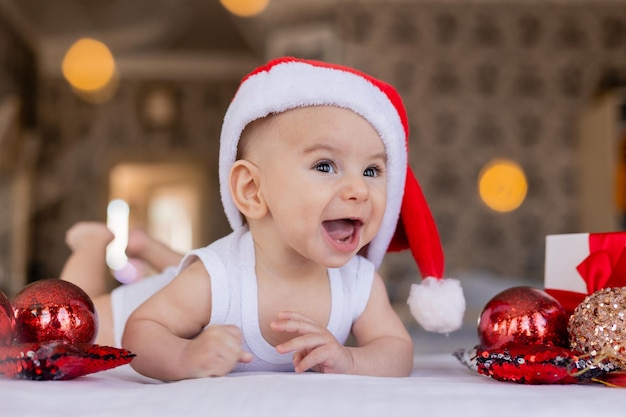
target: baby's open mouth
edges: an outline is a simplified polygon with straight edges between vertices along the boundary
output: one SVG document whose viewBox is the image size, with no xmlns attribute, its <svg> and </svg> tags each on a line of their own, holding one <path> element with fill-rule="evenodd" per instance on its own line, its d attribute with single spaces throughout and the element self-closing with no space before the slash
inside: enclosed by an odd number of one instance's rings
<svg viewBox="0 0 626 417">
<path fill-rule="evenodd" d="M 350 242 L 355 235 L 355 231 L 362 225 L 362 222 L 358 220 L 346 219 L 340 219 L 336 220 L 331 220 L 322 222 L 324 228 L 330 237 L 337 242 L 346 243 Z"/>
</svg>

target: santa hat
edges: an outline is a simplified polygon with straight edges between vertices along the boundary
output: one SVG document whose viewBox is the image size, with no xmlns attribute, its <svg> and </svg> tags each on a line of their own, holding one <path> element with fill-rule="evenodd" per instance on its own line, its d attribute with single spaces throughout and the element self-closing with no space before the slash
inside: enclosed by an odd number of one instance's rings
<svg viewBox="0 0 626 417">
<path fill-rule="evenodd" d="M 366 255 L 378 269 L 387 250 L 410 249 L 423 278 L 421 283 L 412 285 L 408 302 L 413 316 L 426 330 L 445 333 L 458 329 L 462 323 L 465 305 L 462 289 L 457 279 L 443 279 L 444 259 L 437 229 L 418 182 L 407 162 L 408 148 L 408 124 L 406 112 L 400 96 L 393 87 L 355 69 L 316 61 L 286 57 L 273 60 L 244 77 L 225 115 L 221 136 L 219 163 L 219 173 L 221 197 L 229 223 L 234 230 L 243 227 L 243 221 L 230 193 L 228 175 L 236 159 L 238 143 L 242 132 L 249 123 L 273 113 L 280 113 L 290 109 L 320 105 L 335 106 L 352 110 L 368 121 L 378 133 L 386 149 L 387 157 L 387 204 L 380 230 L 368 246 Z"/>
</svg>

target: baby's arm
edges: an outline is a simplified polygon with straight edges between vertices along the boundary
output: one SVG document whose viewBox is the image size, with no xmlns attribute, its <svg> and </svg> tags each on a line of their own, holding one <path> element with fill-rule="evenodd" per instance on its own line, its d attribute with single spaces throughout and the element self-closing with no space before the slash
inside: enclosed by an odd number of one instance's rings
<svg viewBox="0 0 626 417">
<path fill-rule="evenodd" d="M 301 372 L 310 369 L 326 373 L 340 373 L 379 376 L 407 376 L 411 372 L 413 365 L 413 344 L 410 336 L 389 302 L 385 286 L 380 276 L 376 274 L 366 309 L 353 325 L 352 330 L 358 344 L 357 347 L 343 347 L 326 328 L 295 312 L 282 312 L 271 325 L 274 331 L 292 332 L 300 335 L 275 347 L 281 353 L 294 352 L 294 362 L 295 370 Z"/>
<path fill-rule="evenodd" d="M 158 292 L 134 311 L 127 321 L 121 345 L 137 355 L 131 364 L 134 369 L 147 376 L 163 380 L 178 380 L 182 379 L 226 375 L 238 361 L 250 361 L 250 354 L 242 350 L 242 335 L 240 329 L 234 326 L 217 325 L 204 328 L 211 318 L 211 292 L 210 277 L 201 263 L 197 262 L 187 268 L 167 286 Z"/>
<path fill-rule="evenodd" d="M 353 325 L 352 331 L 357 343 L 358 347 L 351 348 L 355 368 L 353 373 L 380 376 L 407 376 L 411 373 L 413 366 L 413 345 L 411 337 L 400 319 L 391 306 L 384 283 L 379 275 L 375 274 L 371 295 L 365 310 Z"/>
</svg>

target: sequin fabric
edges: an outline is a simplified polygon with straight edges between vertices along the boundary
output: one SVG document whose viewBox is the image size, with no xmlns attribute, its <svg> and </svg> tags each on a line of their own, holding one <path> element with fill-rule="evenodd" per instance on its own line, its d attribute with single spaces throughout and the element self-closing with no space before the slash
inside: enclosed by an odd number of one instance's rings
<svg viewBox="0 0 626 417">
<path fill-rule="evenodd" d="M 599 360 L 609 359 L 619 368 L 626 369 L 626 287 L 615 287 L 602 289 L 586 297 L 584 301 L 577 307 L 569 319 L 568 326 L 570 345 L 573 351 L 587 354 Z"/>
</svg>

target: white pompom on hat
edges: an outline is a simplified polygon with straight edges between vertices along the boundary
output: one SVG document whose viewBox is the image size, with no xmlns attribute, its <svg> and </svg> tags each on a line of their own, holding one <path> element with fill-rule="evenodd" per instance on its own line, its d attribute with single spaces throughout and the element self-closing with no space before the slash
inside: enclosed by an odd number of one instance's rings
<svg viewBox="0 0 626 417">
<path fill-rule="evenodd" d="M 236 158 L 239 139 L 245 127 L 253 121 L 274 113 L 279 113 L 296 108 L 323 105 L 349 109 L 366 119 L 378 133 L 387 151 L 387 206 L 379 232 L 367 247 L 367 256 L 378 269 L 386 252 L 410 249 L 423 277 L 422 283 L 412 285 L 408 302 L 413 316 L 426 330 L 443 333 L 448 333 L 462 326 L 465 302 L 459 280 L 443 278 L 444 260 L 437 228 L 420 186 L 407 162 L 408 148 L 408 122 L 405 108 L 399 95 L 393 87 L 368 75 L 348 67 L 316 61 L 284 57 L 270 61 L 244 77 L 225 115 L 220 141 L 219 168 L 220 191 L 227 219 L 234 230 L 243 227 L 243 221 L 230 193 L 228 177 Z"/>
</svg>

